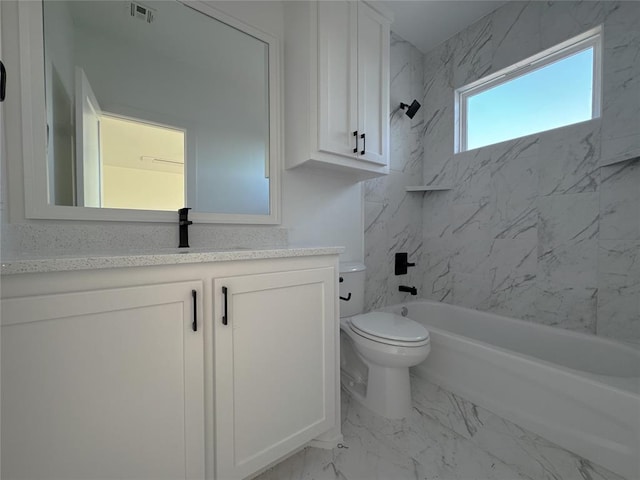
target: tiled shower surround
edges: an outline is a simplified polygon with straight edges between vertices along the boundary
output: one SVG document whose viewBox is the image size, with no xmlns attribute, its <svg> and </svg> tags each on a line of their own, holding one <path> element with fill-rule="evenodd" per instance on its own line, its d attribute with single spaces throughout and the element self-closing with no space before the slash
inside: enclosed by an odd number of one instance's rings
<svg viewBox="0 0 640 480">
<path fill-rule="evenodd" d="M 401 301 L 406 296 L 398 291 L 398 285 L 416 286 L 420 290 L 422 283 L 422 271 L 418 268 L 409 268 L 407 276 L 393 276 L 393 261 L 396 252 L 408 252 L 410 262 L 414 262 L 419 266 L 423 264 L 422 219 L 422 193 L 406 193 L 405 186 L 422 184 L 423 160 L 424 105 L 411 120 L 399 107 L 400 103 L 411 103 L 414 98 L 423 104 L 423 54 L 412 45 L 392 33 L 390 51 L 390 171 L 388 175 L 365 182 L 364 195 L 365 233 L 364 231 L 366 275 L 365 306 L 369 310 Z"/>
<path fill-rule="evenodd" d="M 422 275 L 419 296 L 486 311 L 633 342 L 640 342 L 640 113 L 640 2 L 510 2 L 472 25 L 420 59 L 409 44 L 396 37 L 392 42 L 392 100 L 404 87 L 401 77 L 424 66 L 423 117 L 413 119 L 424 149 L 412 149 L 406 163 L 414 165 L 413 154 L 423 154 L 423 177 L 417 167 L 407 170 L 406 184 L 450 185 L 453 190 L 423 194 L 421 217 L 414 193 L 403 194 L 394 179 L 369 181 L 365 198 L 367 224 L 364 241 L 367 258 L 401 250 L 397 237 L 406 232 L 402 242 L 412 248 L 420 269 L 409 282 Z M 601 24 L 603 28 L 603 86 L 601 118 L 454 155 L 454 90 Z M 383 268 L 376 265 L 367 283 L 368 308 L 404 299 L 395 293 L 397 280 L 383 285 Z M 392 162 L 403 165 L 395 156 L 397 142 L 403 142 L 407 132 L 395 128 L 392 116 Z M 389 218 L 415 218 L 413 225 L 395 226 L 375 212 L 389 210 Z M 390 262 L 384 267 L 387 277 L 394 275 Z M 412 235 L 421 222 L 422 234 Z M 388 229 L 386 240 L 380 233 Z"/>
</svg>

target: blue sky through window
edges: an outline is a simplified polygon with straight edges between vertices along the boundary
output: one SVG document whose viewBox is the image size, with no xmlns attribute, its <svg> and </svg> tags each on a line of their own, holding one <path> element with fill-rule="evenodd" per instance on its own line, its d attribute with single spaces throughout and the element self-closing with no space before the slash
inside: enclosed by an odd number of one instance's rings
<svg viewBox="0 0 640 480">
<path fill-rule="evenodd" d="M 594 48 L 584 50 L 496 86 L 467 98 L 467 146 L 468 150 L 543 131 L 591 119 L 593 104 L 593 72 Z"/>
</svg>

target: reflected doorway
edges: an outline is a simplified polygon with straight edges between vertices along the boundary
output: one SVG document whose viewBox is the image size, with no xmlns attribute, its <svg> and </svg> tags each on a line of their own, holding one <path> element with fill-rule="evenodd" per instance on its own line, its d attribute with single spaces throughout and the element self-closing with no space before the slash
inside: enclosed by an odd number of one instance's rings
<svg viewBox="0 0 640 480">
<path fill-rule="evenodd" d="M 102 170 L 102 207 L 150 210 L 176 210 L 185 206 L 185 131 L 181 129 L 153 124 L 135 119 L 103 114 L 100 118 L 100 142 Z"/>
</svg>

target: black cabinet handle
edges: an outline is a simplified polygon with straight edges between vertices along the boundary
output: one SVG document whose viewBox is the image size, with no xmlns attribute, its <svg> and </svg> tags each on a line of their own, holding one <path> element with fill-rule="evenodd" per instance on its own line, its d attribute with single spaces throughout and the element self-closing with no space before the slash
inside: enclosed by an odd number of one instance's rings
<svg viewBox="0 0 640 480">
<path fill-rule="evenodd" d="M 4 64 L 0 60 L 0 102 L 4 101 L 5 100 L 6 92 L 6 83 L 7 77 L 6 70 Z"/>
<path fill-rule="evenodd" d="M 222 286 L 223 302 L 223 311 L 222 322 L 223 326 L 228 324 L 227 311 L 227 287 Z"/>
<path fill-rule="evenodd" d="M 366 147 L 366 140 L 365 133 L 363 133 L 360 138 L 363 139 L 363 150 L 359 153 L 362 155 L 366 154 L 365 153 Z"/>
<path fill-rule="evenodd" d="M 355 148 L 353 149 L 353 153 L 357 153 L 358 151 L 358 132 L 354 130 L 353 135 L 355 138 Z"/>
<path fill-rule="evenodd" d="M 193 319 L 192 328 L 194 332 L 197 332 L 197 292 L 196 290 L 192 290 L 193 308 Z"/>
</svg>

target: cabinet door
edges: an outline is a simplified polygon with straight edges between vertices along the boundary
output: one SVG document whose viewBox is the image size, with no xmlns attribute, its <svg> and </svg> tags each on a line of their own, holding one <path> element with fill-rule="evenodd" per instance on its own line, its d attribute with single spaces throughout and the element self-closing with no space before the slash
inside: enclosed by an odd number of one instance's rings
<svg viewBox="0 0 640 480">
<path fill-rule="evenodd" d="M 202 305 L 202 281 L 7 299 L 2 301 L 2 478 L 25 479 L 79 478 L 86 479 L 192 479 L 204 477 L 204 401 Z M 197 332 L 193 329 L 194 307 L 198 317 Z"/>
<path fill-rule="evenodd" d="M 357 88 L 357 4 L 352 1 L 332 1 L 330 2 L 318 2 L 318 79 L 319 97 L 318 101 L 319 119 L 318 146 L 320 151 L 354 158 L 359 138 L 353 134 L 358 129 Z"/>
<path fill-rule="evenodd" d="M 215 440 L 217 478 L 227 480 L 245 478 L 293 451 L 335 425 L 335 331 L 335 270 L 331 268 L 314 269 L 258 275 L 223 278 L 214 280 L 215 392 L 216 431 Z M 226 288 L 226 311 L 222 290 Z"/>
<path fill-rule="evenodd" d="M 358 14 L 358 120 L 358 130 L 360 135 L 364 134 L 366 138 L 360 139 L 358 159 L 386 166 L 388 159 L 389 69 L 389 27 L 386 20 L 366 4 L 358 2 L 357 6 Z"/>
</svg>

